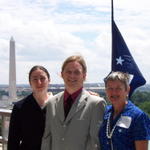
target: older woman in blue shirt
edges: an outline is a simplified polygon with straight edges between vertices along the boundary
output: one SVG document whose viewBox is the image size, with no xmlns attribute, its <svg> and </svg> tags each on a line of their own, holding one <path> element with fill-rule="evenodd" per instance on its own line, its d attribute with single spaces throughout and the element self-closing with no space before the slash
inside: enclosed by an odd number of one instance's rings
<svg viewBox="0 0 150 150">
<path fill-rule="evenodd" d="M 145 113 L 131 102 L 128 98 L 128 94 L 130 89 L 129 82 L 129 75 L 125 73 L 119 72 L 112 72 L 112 73 L 108 75 L 105 79 L 106 94 L 109 100 L 112 105 L 108 106 L 105 112 L 104 116 L 104 120 L 99 133 L 99 137 L 102 150 L 148 150 L 148 140 L 150 140 L 150 119 L 146 113 Z"/>
</svg>

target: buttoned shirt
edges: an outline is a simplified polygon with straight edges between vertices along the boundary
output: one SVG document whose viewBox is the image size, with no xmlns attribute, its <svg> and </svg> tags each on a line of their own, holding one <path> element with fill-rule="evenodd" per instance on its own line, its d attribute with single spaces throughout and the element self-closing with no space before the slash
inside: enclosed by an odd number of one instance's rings
<svg viewBox="0 0 150 150">
<path fill-rule="evenodd" d="M 73 103 L 74 103 L 79 94 L 82 92 L 83 87 L 81 88 L 72 94 L 71 93 L 71 97 L 73 101 Z M 64 95 L 64 108 L 67 102 L 67 100 L 70 95 L 67 90 L 65 90 Z"/>
<path fill-rule="evenodd" d="M 130 101 L 129 100 L 121 114 L 115 119 L 110 119 L 110 124 L 112 125 L 111 130 L 116 124 L 116 126 L 113 133 L 111 138 L 109 139 L 107 136 L 106 132 L 109 115 L 113 112 L 113 108 L 112 106 L 108 106 L 104 116 L 104 120 L 102 125 L 100 129 L 99 136 L 100 142 L 102 149 L 103 150 L 135 150 L 135 146 L 134 142 L 137 140 L 150 140 L 150 119 L 147 114 L 137 107 Z"/>
</svg>

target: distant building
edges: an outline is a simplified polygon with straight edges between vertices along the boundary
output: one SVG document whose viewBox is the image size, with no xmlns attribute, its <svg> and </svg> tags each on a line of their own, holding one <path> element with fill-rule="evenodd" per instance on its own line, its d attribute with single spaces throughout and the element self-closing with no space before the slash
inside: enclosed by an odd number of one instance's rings
<svg viewBox="0 0 150 150">
<path fill-rule="evenodd" d="M 16 100 L 17 97 L 16 92 L 16 66 L 15 51 L 15 42 L 13 38 L 14 37 L 11 37 L 10 42 L 10 48 L 9 63 L 9 99 L 11 102 Z"/>
</svg>

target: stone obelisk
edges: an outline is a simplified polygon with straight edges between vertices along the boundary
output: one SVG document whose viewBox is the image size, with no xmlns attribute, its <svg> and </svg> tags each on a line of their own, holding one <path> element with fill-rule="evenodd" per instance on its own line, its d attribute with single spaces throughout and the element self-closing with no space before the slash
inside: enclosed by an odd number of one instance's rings
<svg viewBox="0 0 150 150">
<path fill-rule="evenodd" d="M 15 51 L 15 42 L 13 38 L 14 37 L 11 37 L 10 42 L 10 48 L 9 63 L 9 100 L 11 101 L 15 101 L 17 97 L 16 94 L 16 66 Z"/>
</svg>

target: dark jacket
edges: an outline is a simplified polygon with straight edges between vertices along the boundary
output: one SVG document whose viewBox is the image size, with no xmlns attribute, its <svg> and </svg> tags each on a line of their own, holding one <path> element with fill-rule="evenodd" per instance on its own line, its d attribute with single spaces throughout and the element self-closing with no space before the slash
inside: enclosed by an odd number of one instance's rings
<svg viewBox="0 0 150 150">
<path fill-rule="evenodd" d="M 22 100 L 16 103 L 15 104 L 13 108 L 10 120 L 9 132 L 8 139 L 8 150 L 40 150 L 41 146 L 41 140 L 43 135 L 45 123 L 45 109 L 42 110 L 38 104 L 37 103 L 32 94 Z"/>
</svg>

